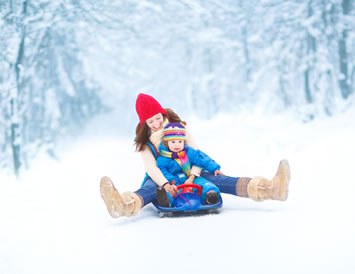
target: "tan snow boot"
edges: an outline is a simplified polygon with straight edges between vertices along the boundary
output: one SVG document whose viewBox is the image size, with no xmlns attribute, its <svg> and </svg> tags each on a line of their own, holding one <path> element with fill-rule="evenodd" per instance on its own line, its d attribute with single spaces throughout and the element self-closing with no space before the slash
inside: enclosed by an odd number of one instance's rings
<svg viewBox="0 0 355 274">
<path fill-rule="evenodd" d="M 282 160 L 279 165 L 277 172 L 273 179 L 269 180 L 263 177 L 253 177 L 250 181 L 248 185 L 248 189 L 247 190 L 249 197 L 256 201 L 262 201 L 270 199 L 273 200 L 278 200 L 283 201 L 287 200 L 288 194 L 288 189 L 290 178 L 290 170 L 289 165 L 287 160 Z"/>
<path fill-rule="evenodd" d="M 143 206 L 142 199 L 138 195 L 132 192 L 127 192 L 120 194 L 116 189 L 109 177 L 103 177 L 100 182 L 100 188 L 101 196 L 105 203 L 110 215 L 114 218 L 117 218 L 121 216 L 132 216 L 136 215 L 139 210 Z"/>
</svg>

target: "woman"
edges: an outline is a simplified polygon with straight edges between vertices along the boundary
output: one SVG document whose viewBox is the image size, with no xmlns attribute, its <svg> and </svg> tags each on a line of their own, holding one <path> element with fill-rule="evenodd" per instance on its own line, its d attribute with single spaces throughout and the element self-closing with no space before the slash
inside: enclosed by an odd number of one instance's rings
<svg viewBox="0 0 355 274">
<path fill-rule="evenodd" d="M 142 93 L 138 95 L 136 102 L 136 110 L 140 121 L 136 129 L 136 137 L 135 141 L 136 149 L 141 155 L 148 177 L 142 187 L 134 192 L 127 192 L 120 194 L 108 177 L 101 178 L 100 187 L 101 195 L 111 216 L 115 218 L 122 216 L 134 216 L 143 207 L 153 201 L 156 197 L 156 192 L 158 187 L 163 187 L 173 198 L 177 193 L 177 187 L 170 184 L 156 165 L 155 153 L 159 155 L 157 149 L 163 138 L 163 124 L 167 121 L 173 123 L 182 122 L 177 114 L 170 109 L 165 109 L 151 96 Z M 277 172 L 274 178 L 270 180 L 263 177 L 234 177 L 226 176 L 221 173 L 214 175 L 196 166 L 191 167 L 190 175 L 185 183 L 193 183 L 194 179 L 200 176 L 215 184 L 219 188 L 220 192 L 235 195 L 241 197 L 249 197 L 256 201 L 262 201 L 268 199 L 286 201 L 288 193 L 288 186 L 290 179 L 290 172 L 287 160 L 282 160 L 279 165 Z M 187 128 L 186 135 L 186 144 L 197 150 L 198 148 Z"/>
</svg>

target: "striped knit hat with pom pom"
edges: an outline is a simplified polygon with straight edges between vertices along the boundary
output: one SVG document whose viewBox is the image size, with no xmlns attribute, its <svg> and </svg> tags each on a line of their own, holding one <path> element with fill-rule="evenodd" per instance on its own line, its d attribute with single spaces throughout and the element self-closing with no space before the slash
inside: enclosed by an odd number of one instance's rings
<svg viewBox="0 0 355 274">
<path fill-rule="evenodd" d="M 163 141 L 176 140 L 186 140 L 186 122 L 182 122 L 178 123 L 168 123 L 165 127 L 164 125 L 163 132 L 164 134 Z"/>
</svg>

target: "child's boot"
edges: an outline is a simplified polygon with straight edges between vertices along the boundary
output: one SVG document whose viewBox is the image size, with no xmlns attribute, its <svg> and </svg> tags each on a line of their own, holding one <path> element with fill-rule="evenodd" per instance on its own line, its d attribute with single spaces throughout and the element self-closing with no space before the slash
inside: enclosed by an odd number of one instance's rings
<svg viewBox="0 0 355 274">
<path fill-rule="evenodd" d="M 248 184 L 247 188 L 248 196 L 254 200 L 258 201 L 269 200 L 267 199 L 284 201 L 287 200 L 288 194 L 288 189 L 290 178 L 290 170 L 289 165 L 287 160 L 282 160 L 279 165 L 277 172 L 273 179 L 269 180 L 263 177 L 256 177 L 252 178 Z"/>
<path fill-rule="evenodd" d="M 208 193 L 207 191 L 206 200 L 206 204 L 210 205 L 215 204 L 218 202 L 219 198 L 217 192 L 213 191 L 209 191 Z"/>
<path fill-rule="evenodd" d="M 116 189 L 109 177 L 103 177 L 100 182 L 100 188 L 101 196 L 105 203 L 110 215 L 114 218 L 117 218 L 121 216 L 132 216 L 136 215 L 143 205 L 142 200 L 136 193 L 127 192 L 120 194 Z"/>
<path fill-rule="evenodd" d="M 167 193 L 164 187 L 159 187 L 157 190 L 156 194 L 157 198 L 158 204 L 163 207 L 169 207 L 171 206 L 170 203 Z"/>
</svg>

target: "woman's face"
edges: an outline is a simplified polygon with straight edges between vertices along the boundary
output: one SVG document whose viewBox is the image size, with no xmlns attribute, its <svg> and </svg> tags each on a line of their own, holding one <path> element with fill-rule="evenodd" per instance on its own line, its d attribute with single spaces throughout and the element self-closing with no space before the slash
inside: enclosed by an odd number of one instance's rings
<svg viewBox="0 0 355 274">
<path fill-rule="evenodd" d="M 159 113 L 155 115 L 146 120 L 146 123 L 149 128 L 154 132 L 161 130 L 163 127 L 163 123 L 164 119 L 162 114 L 160 113 Z"/>
</svg>

